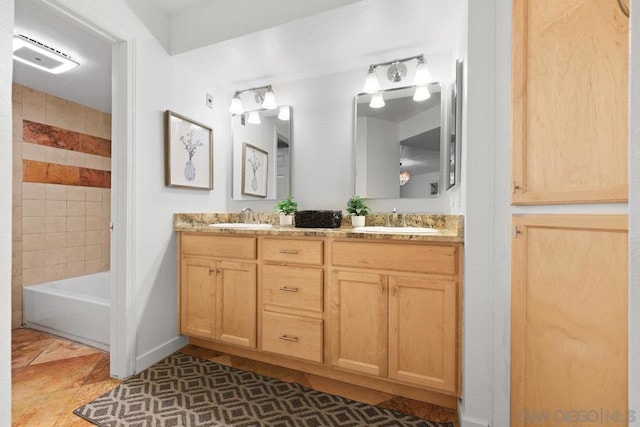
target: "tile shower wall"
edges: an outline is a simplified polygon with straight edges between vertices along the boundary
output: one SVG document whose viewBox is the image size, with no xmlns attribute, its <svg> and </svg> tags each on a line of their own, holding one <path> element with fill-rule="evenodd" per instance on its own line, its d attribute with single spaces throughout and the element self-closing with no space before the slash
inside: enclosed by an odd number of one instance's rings
<svg viewBox="0 0 640 427">
<path fill-rule="evenodd" d="M 13 222 L 12 297 L 12 327 L 18 327 L 22 321 L 22 287 L 50 281 L 108 270 L 110 263 L 109 229 L 110 215 L 111 115 L 106 113 L 19 85 L 13 84 Z"/>
</svg>

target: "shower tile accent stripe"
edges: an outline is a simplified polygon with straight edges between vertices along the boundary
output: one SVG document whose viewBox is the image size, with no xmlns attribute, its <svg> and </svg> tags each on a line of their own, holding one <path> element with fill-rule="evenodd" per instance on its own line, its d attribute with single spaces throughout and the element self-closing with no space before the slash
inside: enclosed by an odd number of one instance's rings
<svg viewBox="0 0 640 427">
<path fill-rule="evenodd" d="M 111 173 L 108 171 L 72 166 L 58 164 L 31 160 L 23 160 L 23 182 L 44 183 L 91 187 L 110 188 L 111 184 Z"/>
<path fill-rule="evenodd" d="M 97 137 L 52 126 L 27 120 L 23 120 L 23 138 L 24 142 L 42 145 L 46 146 L 102 156 L 107 157 L 111 157 L 111 141 L 107 139 Z"/>
</svg>

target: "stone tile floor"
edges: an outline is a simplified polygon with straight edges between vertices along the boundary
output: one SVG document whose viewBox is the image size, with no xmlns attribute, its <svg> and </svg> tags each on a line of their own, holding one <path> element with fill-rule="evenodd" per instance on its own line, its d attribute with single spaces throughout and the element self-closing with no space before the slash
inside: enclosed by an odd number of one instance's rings
<svg viewBox="0 0 640 427">
<path fill-rule="evenodd" d="M 28 329 L 14 329 L 12 333 L 12 426 L 72 427 L 93 425 L 71 413 L 74 409 L 92 400 L 118 385 L 121 381 L 109 378 L 109 356 L 106 352 L 43 333 Z M 457 427 L 458 421 L 456 411 L 381 392 L 347 384 L 318 376 L 225 354 L 189 345 L 180 350 L 185 353 L 222 364 L 291 382 L 296 382 L 307 387 L 374 405 L 385 407 L 433 421 L 446 422 L 451 421 Z"/>
</svg>

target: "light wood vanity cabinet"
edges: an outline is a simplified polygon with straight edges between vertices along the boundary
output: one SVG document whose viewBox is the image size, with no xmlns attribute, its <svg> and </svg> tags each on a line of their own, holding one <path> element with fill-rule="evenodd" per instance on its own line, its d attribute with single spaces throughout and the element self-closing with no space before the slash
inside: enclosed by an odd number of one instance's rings
<svg viewBox="0 0 640 427">
<path fill-rule="evenodd" d="M 332 273 L 331 290 L 331 344 L 332 364 L 341 369 L 378 376 L 452 393 L 457 392 L 457 320 L 459 299 L 458 252 L 456 245 L 419 245 L 388 243 L 373 243 L 335 242 L 332 247 L 332 265 L 340 265 Z"/>
<path fill-rule="evenodd" d="M 237 261 L 236 259 L 256 259 L 256 238 L 234 238 L 181 233 L 180 246 L 180 332 L 186 335 L 209 339 L 213 339 L 232 344 L 252 348 L 256 347 L 256 314 L 257 270 L 255 262 Z"/>
<path fill-rule="evenodd" d="M 352 383 L 455 408 L 459 387 L 459 343 L 461 243 L 446 243 L 278 236 L 274 235 L 225 235 L 180 232 L 180 330 L 195 344 Z"/>
</svg>

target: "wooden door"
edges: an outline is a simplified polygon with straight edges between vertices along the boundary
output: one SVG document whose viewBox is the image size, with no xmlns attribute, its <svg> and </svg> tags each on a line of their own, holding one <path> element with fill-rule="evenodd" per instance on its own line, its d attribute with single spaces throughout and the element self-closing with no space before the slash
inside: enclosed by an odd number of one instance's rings
<svg viewBox="0 0 640 427">
<path fill-rule="evenodd" d="M 383 377 L 387 377 L 387 350 L 388 324 L 387 320 L 388 300 L 387 282 L 386 277 L 382 275 L 348 271 L 333 271 L 330 293 L 331 303 L 330 325 L 331 345 L 331 359 L 334 366 L 350 371 Z"/>
<path fill-rule="evenodd" d="M 621 13 L 616 0 L 513 0 L 512 88 L 512 119 L 513 191 L 512 200 L 514 204 L 536 204 L 590 202 L 618 202 L 627 200 L 627 156 L 628 18 Z"/>
<path fill-rule="evenodd" d="M 180 275 L 180 332 L 186 335 L 207 338 L 215 338 L 215 302 L 216 262 L 212 260 L 198 258 L 182 257 Z"/>
<path fill-rule="evenodd" d="M 257 284 L 256 265 L 251 263 L 220 261 L 217 264 L 217 320 L 216 339 L 232 344 L 252 348 L 256 347 Z"/>
<path fill-rule="evenodd" d="M 627 218 L 623 215 L 533 215 L 514 217 L 515 235 L 512 248 L 511 415 L 511 427 L 549 425 L 584 426 L 586 422 L 567 418 L 576 410 L 589 411 L 591 423 L 599 425 L 627 425 L 627 262 Z"/>
<path fill-rule="evenodd" d="M 456 319 L 457 307 L 456 294 L 457 284 L 454 280 L 436 279 L 421 277 L 389 276 L 390 301 L 389 312 L 389 378 L 452 393 L 456 393 Z"/>
</svg>

